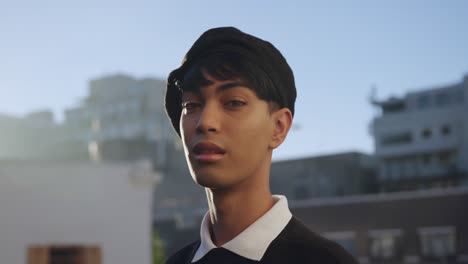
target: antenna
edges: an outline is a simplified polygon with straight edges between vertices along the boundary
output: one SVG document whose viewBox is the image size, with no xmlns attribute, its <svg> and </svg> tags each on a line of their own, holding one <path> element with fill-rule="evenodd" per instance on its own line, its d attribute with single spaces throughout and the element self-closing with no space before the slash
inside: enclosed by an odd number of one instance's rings
<svg viewBox="0 0 468 264">
<path fill-rule="evenodd" d="M 372 104 L 376 104 L 377 102 L 377 85 L 375 84 L 371 84 L 369 96 L 368 97 L 368 101 Z"/>
</svg>

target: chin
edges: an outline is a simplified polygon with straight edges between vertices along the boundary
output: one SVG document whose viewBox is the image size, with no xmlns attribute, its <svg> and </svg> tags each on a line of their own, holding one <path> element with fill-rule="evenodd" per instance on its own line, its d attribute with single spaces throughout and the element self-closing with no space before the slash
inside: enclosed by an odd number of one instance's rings
<svg viewBox="0 0 468 264">
<path fill-rule="evenodd" d="M 227 188 L 232 185 L 224 179 L 221 178 L 215 175 L 203 174 L 194 174 L 196 175 L 192 175 L 196 183 L 201 186 L 206 188 L 213 189 L 220 189 Z"/>
<path fill-rule="evenodd" d="M 219 188 L 223 186 L 223 184 L 220 180 L 215 178 L 215 177 L 197 176 L 195 176 L 194 179 L 197 184 L 203 187 L 212 189 L 217 188 Z"/>
</svg>

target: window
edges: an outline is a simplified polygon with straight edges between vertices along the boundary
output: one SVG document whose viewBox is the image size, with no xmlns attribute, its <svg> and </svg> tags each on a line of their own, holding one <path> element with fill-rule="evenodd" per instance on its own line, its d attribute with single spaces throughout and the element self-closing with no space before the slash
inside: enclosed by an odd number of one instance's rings
<svg viewBox="0 0 468 264">
<path fill-rule="evenodd" d="M 403 176 L 406 177 L 412 177 L 416 176 L 417 172 L 416 163 L 418 162 L 412 157 L 408 157 L 408 158 L 404 160 L 404 169 L 402 172 Z"/>
<path fill-rule="evenodd" d="M 401 160 L 397 159 L 395 159 L 391 162 L 392 172 L 392 179 L 398 180 L 399 179 L 402 177 L 402 164 Z"/>
<path fill-rule="evenodd" d="M 427 166 L 431 164 L 431 154 L 424 154 L 422 157 L 422 161 L 425 166 Z"/>
<path fill-rule="evenodd" d="M 412 141 L 412 136 L 410 132 L 401 132 L 403 133 L 399 133 L 383 136 L 381 142 L 382 145 L 391 145 L 404 144 L 411 143 Z"/>
<path fill-rule="evenodd" d="M 429 107 L 430 105 L 430 96 L 428 94 L 425 94 L 421 95 L 418 99 L 418 104 L 419 108 L 424 109 Z"/>
<path fill-rule="evenodd" d="M 329 232 L 324 234 L 324 237 L 337 243 L 340 245 L 347 251 L 352 255 L 356 257 L 358 255 L 357 252 L 357 246 L 355 232 L 351 231 L 345 231 L 341 232 Z"/>
<path fill-rule="evenodd" d="M 384 174 L 384 178 L 385 180 L 389 180 L 392 179 L 392 171 L 391 160 L 385 160 L 383 166 Z"/>
<path fill-rule="evenodd" d="M 444 136 L 446 136 L 450 134 L 451 132 L 451 127 L 449 125 L 445 125 L 441 127 L 441 134 Z"/>
<path fill-rule="evenodd" d="M 72 263 L 78 263 L 80 257 L 82 252 L 81 248 L 71 247 L 67 247 L 59 248 L 61 247 L 57 248 L 51 248 L 49 252 L 50 252 L 50 256 L 49 254 L 51 264 Z"/>
<path fill-rule="evenodd" d="M 444 106 L 450 103 L 450 99 L 449 95 L 445 92 L 439 92 L 436 97 L 436 101 L 437 105 L 442 106 Z"/>
<path fill-rule="evenodd" d="M 391 258 L 395 256 L 395 239 L 391 236 L 386 236 L 388 237 L 383 237 L 373 238 L 371 244 L 371 255 L 374 257 L 382 258 L 386 259 Z"/>
<path fill-rule="evenodd" d="M 446 152 L 442 152 L 438 153 L 439 164 L 443 166 L 447 166 L 451 164 L 452 158 L 452 153 L 448 151 L 444 151 Z"/>
<path fill-rule="evenodd" d="M 421 133 L 422 137 L 426 139 L 431 137 L 432 133 L 432 130 L 429 128 L 425 128 Z"/>
<path fill-rule="evenodd" d="M 400 159 L 385 159 L 383 166 L 383 172 L 385 176 L 385 179 L 390 180 L 396 180 L 400 179 L 400 178 L 411 177 L 415 176 L 416 172 L 416 167 L 415 163 L 416 163 L 413 158 L 402 158 Z"/>
<path fill-rule="evenodd" d="M 49 246 L 34 245 L 36 246 L 30 246 L 27 250 L 27 263 L 32 264 L 98 264 L 102 263 L 102 257 L 101 248 L 98 246 Z"/>
<path fill-rule="evenodd" d="M 384 179 L 391 179 L 392 175 L 391 177 L 391 167 L 390 162 L 386 161 L 385 162 L 383 166 L 384 174 Z"/>
<path fill-rule="evenodd" d="M 403 232 L 399 229 L 387 229 L 385 230 L 374 230 L 370 231 L 370 255 L 375 259 L 393 259 L 401 256 L 400 251 L 401 253 L 400 246 L 400 238 Z"/>
<path fill-rule="evenodd" d="M 455 255 L 455 241 L 456 243 L 455 234 L 455 227 L 451 226 L 447 226 L 445 227 L 431 227 L 419 228 L 419 232 L 421 245 L 421 251 L 423 256 L 428 257 L 434 257 L 438 258 L 451 256 Z"/>
</svg>

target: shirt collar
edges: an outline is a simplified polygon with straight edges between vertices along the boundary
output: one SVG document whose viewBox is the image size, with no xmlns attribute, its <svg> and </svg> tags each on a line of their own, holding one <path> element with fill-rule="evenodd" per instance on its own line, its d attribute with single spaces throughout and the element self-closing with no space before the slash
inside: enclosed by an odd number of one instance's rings
<svg viewBox="0 0 468 264">
<path fill-rule="evenodd" d="M 237 236 L 228 242 L 221 246 L 222 247 L 241 256 L 252 260 L 259 261 L 263 256 L 271 242 L 276 238 L 289 222 L 292 217 L 292 215 L 288 207 L 287 198 L 281 195 L 275 195 L 272 197 L 277 201 L 271 209 Z M 192 260 L 192 262 L 198 261 L 210 251 L 216 247 L 211 239 L 209 228 L 210 220 L 209 213 L 206 213 L 202 221 L 200 232 L 201 242 L 199 247 Z"/>
</svg>

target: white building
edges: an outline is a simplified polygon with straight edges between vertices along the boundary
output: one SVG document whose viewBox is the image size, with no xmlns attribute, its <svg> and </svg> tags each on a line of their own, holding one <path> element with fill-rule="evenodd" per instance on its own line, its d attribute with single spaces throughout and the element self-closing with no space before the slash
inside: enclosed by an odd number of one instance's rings
<svg viewBox="0 0 468 264">
<path fill-rule="evenodd" d="M 462 82 L 430 89 L 407 93 L 404 97 L 398 98 L 393 97 L 384 101 L 374 101 L 373 103 L 381 109 L 381 114 L 374 119 L 372 125 L 372 130 L 375 141 L 375 154 L 380 161 L 379 172 L 379 177 L 382 182 L 403 184 L 398 187 L 389 187 L 389 189 L 398 188 L 422 188 L 437 185 L 456 185 L 466 183 L 468 168 L 468 75 L 466 75 Z"/>
<path fill-rule="evenodd" d="M 94 164 L 82 162 L 0 161 L 0 263 L 17 263 L 40 264 L 58 263 L 60 257 L 64 263 L 89 264 L 123 264 L 134 263 L 151 264 L 151 247 L 152 235 L 151 212 L 152 188 L 157 176 L 151 172 L 149 163 Z M 71 258 L 78 261 L 71 263 Z"/>
</svg>

